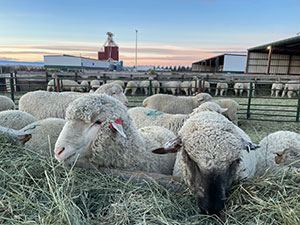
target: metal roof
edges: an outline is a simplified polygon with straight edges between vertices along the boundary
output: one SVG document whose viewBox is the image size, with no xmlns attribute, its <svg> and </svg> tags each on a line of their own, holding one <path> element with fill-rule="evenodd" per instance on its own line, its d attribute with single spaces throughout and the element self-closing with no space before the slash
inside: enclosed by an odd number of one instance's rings
<svg viewBox="0 0 300 225">
<path fill-rule="evenodd" d="M 218 58 L 222 57 L 226 55 L 239 56 L 248 56 L 245 54 L 233 54 L 227 53 L 219 55 L 204 59 L 197 61 L 191 64 L 203 62 L 207 60 Z"/>
<path fill-rule="evenodd" d="M 249 48 L 248 51 L 268 51 L 267 47 L 272 46 L 272 49 L 280 51 L 295 51 L 299 52 L 300 48 L 300 36 L 296 36 L 290 38 L 274 42 L 262 45 L 255 47 Z"/>
</svg>

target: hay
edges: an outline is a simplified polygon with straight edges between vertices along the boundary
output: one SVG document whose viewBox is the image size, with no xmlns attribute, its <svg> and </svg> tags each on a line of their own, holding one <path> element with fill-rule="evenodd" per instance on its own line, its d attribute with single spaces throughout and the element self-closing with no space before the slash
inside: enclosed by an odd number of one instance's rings
<svg viewBox="0 0 300 225">
<path fill-rule="evenodd" d="M 94 171 L 60 165 L 52 158 L 46 159 L 25 149 L 10 144 L 5 137 L 1 137 L 0 144 L 0 224 L 141 224 L 299 224 L 300 206 L 300 174 L 279 173 L 256 178 L 234 185 L 230 192 L 223 214 L 223 221 L 216 216 L 200 215 L 195 199 L 186 188 L 179 191 L 168 191 L 163 187 L 154 183 L 138 186 L 128 182 Z"/>
</svg>

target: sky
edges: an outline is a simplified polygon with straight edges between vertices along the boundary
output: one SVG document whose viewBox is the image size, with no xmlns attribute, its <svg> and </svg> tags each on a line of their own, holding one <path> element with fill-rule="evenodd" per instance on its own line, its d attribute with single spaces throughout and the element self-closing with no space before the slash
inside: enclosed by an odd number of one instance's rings
<svg viewBox="0 0 300 225">
<path fill-rule="evenodd" d="M 300 32 L 300 0 L 294 0 L 116 0 L 112 1 L 92 0 L 50 0 L 0 0 L 0 60 L 42 62 L 44 55 L 66 54 L 93 58 L 97 58 L 97 51 L 101 50 L 106 39 L 108 31 L 114 33 L 114 40 L 119 47 L 119 56 L 125 66 L 131 66 L 135 64 L 136 31 L 137 29 L 137 57 L 138 65 L 171 66 L 191 66 L 192 62 L 211 57 L 224 53 L 247 53 L 248 48 L 295 36 Z"/>
</svg>

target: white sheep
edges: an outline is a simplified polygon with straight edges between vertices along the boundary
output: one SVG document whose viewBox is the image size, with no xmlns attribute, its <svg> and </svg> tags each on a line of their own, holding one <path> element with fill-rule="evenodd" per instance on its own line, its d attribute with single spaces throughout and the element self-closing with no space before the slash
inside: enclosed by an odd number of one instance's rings
<svg viewBox="0 0 300 225">
<path fill-rule="evenodd" d="M 244 84 L 244 88 L 243 89 L 247 91 L 247 95 L 249 98 L 250 89 L 250 85 L 251 83 L 244 83 L 243 86 Z M 252 96 L 253 98 L 255 95 L 255 90 L 256 86 L 255 83 L 252 83 Z"/>
<path fill-rule="evenodd" d="M 244 84 L 242 83 L 236 83 L 235 82 L 234 87 L 235 96 L 238 96 L 238 93 L 241 97 L 242 96 L 244 89 Z"/>
<path fill-rule="evenodd" d="M 161 159 L 153 155 L 151 151 L 154 147 L 158 147 L 171 137 L 176 137 L 173 133 L 165 128 L 154 126 L 146 127 L 138 130 L 127 112 L 127 108 L 117 100 L 109 96 L 100 94 L 94 94 L 81 97 L 77 99 L 69 105 L 66 114 L 66 123 L 55 145 L 55 156 L 59 161 L 70 162 L 77 160 L 87 164 L 91 163 L 98 166 L 135 170 L 135 169 L 149 172 L 153 172 L 165 174 L 171 174 L 174 165 L 175 157 Z"/>
<path fill-rule="evenodd" d="M 100 87 L 100 81 L 98 80 L 92 80 L 90 83 L 91 90 L 95 91 L 97 89 Z"/>
<path fill-rule="evenodd" d="M 209 91 L 207 92 L 211 92 L 210 83 L 208 81 L 202 80 L 201 80 L 200 84 L 202 88 L 202 92 Z"/>
<path fill-rule="evenodd" d="M 88 81 L 87 80 L 83 80 L 83 82 L 82 80 L 80 84 L 83 89 L 84 92 L 89 92 L 90 90 L 90 86 Z"/>
<path fill-rule="evenodd" d="M 292 95 L 297 95 L 299 94 L 299 90 L 300 86 L 299 81 L 289 81 L 284 85 L 284 89 L 282 93 L 282 97 L 284 97 L 287 93 L 288 98 L 292 98 L 294 96 Z"/>
<path fill-rule="evenodd" d="M 278 131 L 273 133 L 272 133 L 262 139 L 259 144 L 260 148 L 257 151 L 257 174 L 261 175 L 265 172 L 266 168 L 274 169 L 278 168 L 278 166 L 275 161 L 275 155 L 274 153 L 282 152 L 283 151 L 287 148 L 295 148 L 299 149 L 300 147 L 300 134 L 294 132 L 288 131 Z"/>
<path fill-rule="evenodd" d="M 195 108 L 191 114 L 169 114 L 143 107 L 138 107 L 130 108 L 128 111 L 129 116 L 132 118 L 138 129 L 139 128 L 140 128 L 153 125 L 154 126 L 159 126 L 164 127 L 168 129 L 174 133 L 177 136 L 178 132 L 183 125 L 186 120 L 192 115 L 201 111 L 215 111 L 219 113 L 223 113 L 228 109 L 223 109 L 217 104 L 213 102 L 206 102 L 202 104 L 199 107 Z"/>
<path fill-rule="evenodd" d="M 176 93 L 179 93 L 180 83 L 179 81 L 170 81 L 163 83 L 163 86 L 162 84 L 164 92 L 170 92 L 174 95 L 176 95 Z"/>
<path fill-rule="evenodd" d="M 35 91 L 33 92 L 29 92 L 25 94 L 20 98 L 19 105 L 19 109 L 32 115 L 39 120 L 52 117 L 53 118 L 60 118 L 64 119 L 66 110 L 69 104 L 76 99 L 80 97 L 85 95 L 89 95 L 89 93 L 64 92 L 59 93 L 55 92 L 39 91 Z M 100 87 L 97 91 L 97 93 L 104 93 L 118 99 L 121 102 L 126 105 L 128 104 L 128 100 L 124 94 L 122 89 L 119 85 L 115 84 L 105 84 Z"/>
<path fill-rule="evenodd" d="M 124 81 L 120 80 L 108 80 L 107 83 L 112 83 L 120 85 L 122 88 L 123 90 L 125 88 L 125 84 Z"/>
<path fill-rule="evenodd" d="M 1 126 L 17 130 L 19 130 L 28 125 L 36 121 L 37 120 L 35 117 L 28 113 L 19 111 L 20 110 L 9 110 L 5 111 L 1 111 L 0 114 L 0 126 Z"/>
<path fill-rule="evenodd" d="M 195 96 L 183 97 L 181 97 L 164 94 L 157 94 L 146 98 L 143 102 L 143 106 L 160 111 L 167 113 L 174 114 L 187 114 L 192 113 L 194 108 L 198 107 L 201 104 L 207 101 L 211 101 L 212 97 L 209 94 L 205 93 L 201 93 Z"/>
<path fill-rule="evenodd" d="M 198 204 L 201 210 L 209 214 L 214 214 L 223 209 L 226 197 L 226 193 L 234 180 L 247 179 L 252 177 L 255 173 L 256 163 L 255 164 L 256 155 L 255 151 L 250 151 L 258 147 L 253 145 L 248 135 L 222 115 L 216 112 L 204 111 L 195 114 L 188 119 L 180 130 L 177 138 L 165 144 L 163 148 L 156 149 L 154 153 L 164 154 L 181 150 L 177 155 L 174 171 L 173 175 L 181 177 L 189 186 L 196 196 Z"/>
<path fill-rule="evenodd" d="M 11 110 L 15 109 L 15 105 L 13 101 L 9 98 L 5 96 L 0 96 L 0 111 Z"/>
<path fill-rule="evenodd" d="M 113 83 L 107 83 L 109 84 L 104 84 L 99 87 L 95 92 L 95 94 L 105 94 L 113 97 L 117 99 L 123 103 L 124 105 L 128 105 L 128 100 L 124 93 L 122 88 L 119 84 Z"/>
<path fill-rule="evenodd" d="M 193 94 L 190 92 L 192 92 L 191 90 L 192 86 L 192 82 L 188 81 L 184 81 L 180 83 L 180 87 L 181 91 L 183 91 L 187 96 Z"/>
<path fill-rule="evenodd" d="M 228 84 L 227 83 L 219 82 L 216 84 L 215 96 L 219 96 L 218 95 L 220 91 L 220 96 L 227 95 L 228 88 Z"/>
<path fill-rule="evenodd" d="M 125 91 L 124 89 L 124 94 L 126 94 L 130 91 L 131 91 L 131 95 L 135 95 L 138 87 L 139 87 L 139 81 L 129 81 L 126 86 Z"/>
<path fill-rule="evenodd" d="M 28 125 L 21 129 L 21 131 L 26 132 L 26 133 L 31 135 L 31 138 L 27 141 L 25 142 L 24 147 L 32 150 L 42 155 L 52 155 L 53 151 L 51 150 L 53 149 L 59 135 L 66 121 L 64 119 L 54 118 L 46 118 L 48 119 L 39 120 Z"/>
<path fill-rule="evenodd" d="M 279 97 L 280 92 L 283 90 L 284 86 L 282 83 L 273 83 L 271 89 L 271 97 L 274 96 L 277 98 L 278 97 Z"/>
<path fill-rule="evenodd" d="M 152 94 L 154 94 L 159 93 L 160 85 L 160 83 L 152 77 L 149 77 L 148 80 L 144 80 L 139 83 L 139 87 L 140 87 L 143 92 L 144 90 L 145 95 L 148 95 L 149 93 L 150 80 L 151 80 L 152 88 Z"/>
<path fill-rule="evenodd" d="M 82 92 L 84 91 L 82 86 L 77 83 L 76 81 L 72 80 L 62 79 L 64 80 L 60 80 L 59 83 L 61 86 L 61 91 L 73 91 Z M 49 81 L 47 87 L 47 91 L 55 91 L 54 88 L 54 79 L 53 79 Z"/>
<path fill-rule="evenodd" d="M 227 110 L 223 113 L 221 113 L 236 125 L 238 125 L 238 118 L 237 113 L 240 108 L 239 104 L 235 101 L 231 99 L 221 99 L 213 101 L 223 108 L 227 108 L 229 110 Z"/>
</svg>

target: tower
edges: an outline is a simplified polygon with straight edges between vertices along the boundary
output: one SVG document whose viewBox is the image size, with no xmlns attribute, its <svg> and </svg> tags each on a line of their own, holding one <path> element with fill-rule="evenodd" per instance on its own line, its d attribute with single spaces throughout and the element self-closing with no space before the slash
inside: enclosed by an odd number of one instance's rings
<svg viewBox="0 0 300 225">
<path fill-rule="evenodd" d="M 113 33 L 109 32 L 107 32 L 108 37 L 106 41 L 103 46 L 104 51 L 99 51 L 98 54 L 98 60 L 109 60 L 109 61 L 113 60 L 118 61 L 119 59 L 119 49 L 116 43 L 114 42 L 113 37 Z"/>
</svg>

